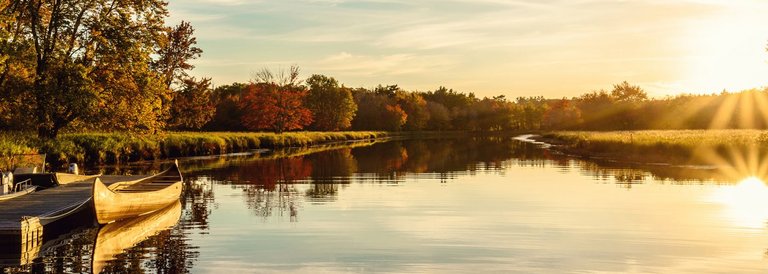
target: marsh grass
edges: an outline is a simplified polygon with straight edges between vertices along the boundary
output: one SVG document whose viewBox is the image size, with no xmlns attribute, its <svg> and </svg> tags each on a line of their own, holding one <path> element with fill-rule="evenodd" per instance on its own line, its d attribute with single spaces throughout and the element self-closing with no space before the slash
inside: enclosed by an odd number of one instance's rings
<svg viewBox="0 0 768 274">
<path fill-rule="evenodd" d="M 292 132 L 280 134 L 268 133 L 212 132 L 170 132 L 154 135 L 140 135 L 128 133 L 72 133 L 60 135 L 56 140 L 44 141 L 37 139 L 34 134 L 21 132 L 8 132 L 0 134 L 0 159 L 7 161 L 13 155 L 36 153 L 45 153 L 52 167 L 57 168 L 69 163 L 104 164 L 177 157 L 211 155 L 245 151 L 250 149 L 296 147 L 347 141 L 376 139 L 390 136 L 385 132 Z"/>
<path fill-rule="evenodd" d="M 768 131 L 760 130 L 650 130 L 646 131 L 619 131 L 601 132 L 567 131 L 553 132 L 542 135 L 540 140 L 558 145 L 561 150 L 582 156 L 614 158 L 620 160 L 649 163 L 700 164 L 713 164 L 713 158 L 734 157 L 734 154 L 745 154 L 768 155 Z"/>
</svg>

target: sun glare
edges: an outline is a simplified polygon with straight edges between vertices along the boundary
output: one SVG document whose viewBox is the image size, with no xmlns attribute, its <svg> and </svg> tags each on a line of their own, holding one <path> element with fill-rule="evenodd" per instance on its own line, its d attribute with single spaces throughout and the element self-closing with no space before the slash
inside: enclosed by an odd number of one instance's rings
<svg viewBox="0 0 768 274">
<path fill-rule="evenodd" d="M 688 92 L 709 93 L 718 92 L 724 89 L 735 91 L 759 87 L 766 85 L 766 75 L 768 75 L 768 66 L 765 48 L 767 38 L 758 28 L 762 28 L 763 15 L 755 14 L 755 11 L 745 11 L 743 7 L 733 7 L 732 9 L 698 22 L 691 27 L 692 37 L 685 39 L 691 58 L 685 79 L 686 85 L 694 89 Z"/>
<path fill-rule="evenodd" d="M 725 206 L 724 211 L 724 216 L 735 225 L 742 227 L 758 229 L 766 227 L 766 221 L 768 221 L 768 186 L 760 179 L 756 177 L 749 177 L 744 179 L 734 186 L 719 188 L 713 195 L 713 200 Z"/>
</svg>

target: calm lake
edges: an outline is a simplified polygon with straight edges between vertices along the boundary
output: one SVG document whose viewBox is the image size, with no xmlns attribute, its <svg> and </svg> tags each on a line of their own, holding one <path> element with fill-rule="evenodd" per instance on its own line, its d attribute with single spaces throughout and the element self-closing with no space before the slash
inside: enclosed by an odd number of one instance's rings
<svg viewBox="0 0 768 274">
<path fill-rule="evenodd" d="M 100 270 L 111 272 L 214 273 L 281 272 L 394 272 L 398 273 L 495 272 L 544 273 L 764 273 L 768 268 L 768 186 L 756 179 L 720 180 L 715 171 L 698 167 L 631 166 L 608 162 L 601 163 L 569 157 L 511 138 L 458 138 L 361 143 L 181 160 L 186 186 L 181 202 L 155 214 L 101 229 L 86 221 L 57 235 L 46 235 L 45 243 L 22 266 L 16 254 L 6 254 L 4 272 L 34 271 L 77 272 Z M 89 171 L 111 173 L 148 173 L 159 170 L 168 163 L 146 163 Z"/>
</svg>

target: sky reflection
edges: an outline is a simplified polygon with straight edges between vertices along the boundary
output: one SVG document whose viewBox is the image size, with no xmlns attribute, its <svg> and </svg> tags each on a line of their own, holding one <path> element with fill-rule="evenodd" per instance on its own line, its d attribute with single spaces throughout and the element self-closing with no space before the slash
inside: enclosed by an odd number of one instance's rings
<svg viewBox="0 0 768 274">
<path fill-rule="evenodd" d="M 724 272 L 759 273 L 768 266 L 765 255 L 768 244 L 766 232 L 768 187 L 757 178 L 748 178 L 738 183 L 718 180 L 716 172 L 668 167 L 635 167 L 573 159 L 509 139 L 494 139 L 397 141 L 344 147 L 327 147 L 310 154 L 297 150 L 220 158 L 200 159 L 184 162 L 186 185 L 179 224 L 123 251 L 107 264 L 109 270 L 164 271 L 205 273 L 234 272 L 331 272 L 464 273 L 468 272 L 569 273 L 683 273 Z M 88 256 L 92 256 L 94 229 L 87 229 L 54 252 L 42 252 L 31 269 L 55 269 L 58 257 L 63 270 L 89 269 Z M 161 168 L 154 165 L 121 169 L 126 172 L 142 172 L 133 168 Z M 29 270 L 22 268 L 5 268 L 9 272 Z"/>
</svg>

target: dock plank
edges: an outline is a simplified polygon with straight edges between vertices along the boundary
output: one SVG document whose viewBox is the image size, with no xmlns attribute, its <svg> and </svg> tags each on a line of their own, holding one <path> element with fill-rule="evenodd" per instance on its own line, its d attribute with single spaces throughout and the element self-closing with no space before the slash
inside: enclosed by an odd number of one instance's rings
<svg viewBox="0 0 768 274">
<path fill-rule="evenodd" d="M 43 218 L 54 216 L 65 212 L 86 202 L 92 196 L 93 180 L 86 180 L 72 183 L 32 193 L 16 198 L 0 202 L 0 233 L 5 230 L 18 231 L 20 222 L 24 216 Z"/>
</svg>

